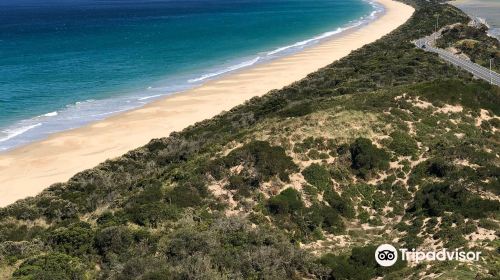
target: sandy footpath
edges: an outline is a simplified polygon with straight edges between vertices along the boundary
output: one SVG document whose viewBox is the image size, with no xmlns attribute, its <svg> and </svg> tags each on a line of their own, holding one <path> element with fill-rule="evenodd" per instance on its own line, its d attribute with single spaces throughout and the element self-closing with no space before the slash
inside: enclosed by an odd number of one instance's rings
<svg viewBox="0 0 500 280">
<path fill-rule="evenodd" d="M 147 143 L 152 139 L 168 136 L 172 131 L 179 131 L 188 126 L 228 110 L 255 96 L 260 96 L 273 89 L 281 88 L 303 78 L 308 74 L 347 55 L 352 51 L 376 40 L 393 30 L 408 20 L 414 11 L 412 7 L 390 0 L 376 0 L 385 6 L 385 13 L 373 22 L 335 37 L 298 53 L 236 72 L 206 83 L 200 87 L 153 102 L 141 108 L 117 115 L 101 121 L 76 129 L 55 134 L 44 140 L 21 147 L 0 155 L 0 206 L 4 206 L 26 197 L 36 195 L 51 184 L 67 180 L 77 172 L 93 167 L 107 159 L 116 157 Z"/>
</svg>

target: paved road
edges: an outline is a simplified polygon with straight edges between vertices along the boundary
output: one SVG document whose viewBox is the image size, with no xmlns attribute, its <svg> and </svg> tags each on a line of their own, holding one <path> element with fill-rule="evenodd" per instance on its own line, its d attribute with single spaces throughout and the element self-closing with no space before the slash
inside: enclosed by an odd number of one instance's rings
<svg viewBox="0 0 500 280">
<path fill-rule="evenodd" d="M 500 74 L 497 73 L 477 64 L 470 61 L 462 58 L 454 54 L 443 49 L 437 48 L 433 46 L 434 40 L 439 35 L 435 33 L 431 35 L 415 41 L 415 45 L 423 50 L 432 52 L 436 53 L 443 59 L 469 72 L 475 76 L 493 84 L 500 86 Z"/>
</svg>

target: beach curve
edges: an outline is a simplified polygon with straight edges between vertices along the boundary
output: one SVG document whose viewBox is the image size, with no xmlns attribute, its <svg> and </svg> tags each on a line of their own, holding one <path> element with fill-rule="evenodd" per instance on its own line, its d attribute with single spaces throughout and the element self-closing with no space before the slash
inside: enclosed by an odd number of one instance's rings
<svg viewBox="0 0 500 280">
<path fill-rule="evenodd" d="M 0 206 L 5 206 L 19 199 L 35 195 L 53 183 L 65 181 L 78 172 L 94 166 L 107 159 L 116 157 L 145 144 L 154 138 L 164 137 L 174 131 L 178 131 L 197 122 L 214 116 L 244 102 L 255 96 L 260 96 L 274 89 L 283 87 L 305 77 L 309 74 L 347 55 L 352 51 L 376 40 L 390 32 L 408 20 L 414 12 L 413 8 L 402 3 L 389 0 L 376 0 L 385 7 L 385 13 L 369 24 L 342 34 L 298 53 L 261 64 L 227 75 L 219 79 L 208 82 L 201 86 L 185 92 L 169 96 L 132 111 L 126 112 L 80 128 L 55 134 L 46 139 L 0 154 Z"/>
</svg>

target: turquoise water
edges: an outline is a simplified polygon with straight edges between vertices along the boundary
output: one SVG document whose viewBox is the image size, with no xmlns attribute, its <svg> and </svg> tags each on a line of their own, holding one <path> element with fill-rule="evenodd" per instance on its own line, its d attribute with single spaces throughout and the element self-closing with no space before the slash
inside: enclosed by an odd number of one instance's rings
<svg viewBox="0 0 500 280">
<path fill-rule="evenodd" d="M 73 128 L 104 118 L 116 113 L 138 107 L 164 95 L 186 89 L 233 70 L 263 62 L 295 52 L 350 27 L 363 24 L 377 15 L 372 12 L 381 8 L 369 2 L 358 0 L 187 0 L 180 1 L 85 0 L 4 0 L 0 2 L 0 150 L 5 150 L 45 137 L 51 133 Z"/>
</svg>

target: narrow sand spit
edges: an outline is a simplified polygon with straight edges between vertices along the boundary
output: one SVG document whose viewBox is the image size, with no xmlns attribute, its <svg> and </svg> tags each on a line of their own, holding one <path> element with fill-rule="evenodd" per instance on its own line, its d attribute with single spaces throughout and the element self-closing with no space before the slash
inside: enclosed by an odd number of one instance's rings
<svg viewBox="0 0 500 280">
<path fill-rule="evenodd" d="M 53 183 L 65 181 L 78 172 L 95 166 L 106 159 L 117 157 L 133 149 L 148 143 L 151 139 L 168 136 L 171 132 L 180 130 L 199 121 L 210 118 L 255 96 L 260 96 L 273 89 L 281 88 L 347 55 L 352 51 L 376 40 L 390 32 L 408 20 L 415 10 L 407 5 L 390 0 L 376 0 L 385 7 L 385 13 L 380 17 L 371 23 L 338 36 L 301 52 L 264 64 L 245 69 L 207 83 L 197 88 L 162 99 L 139 109 L 120 114 L 84 127 L 65 132 L 55 134 L 47 139 L 24 146 L 0 155 L 0 206 L 5 206 L 28 196 L 34 196 Z"/>
</svg>

